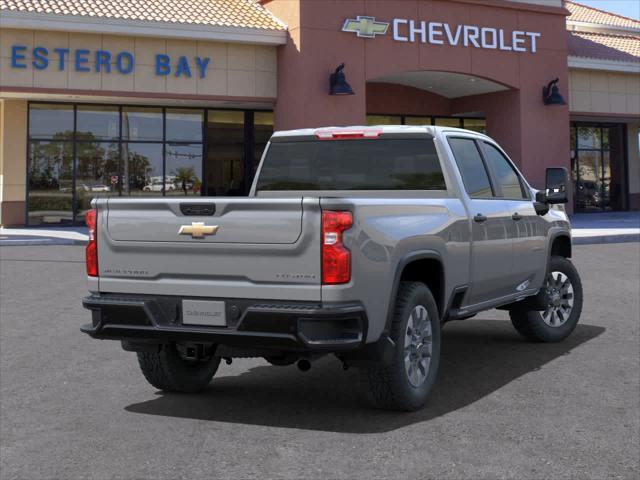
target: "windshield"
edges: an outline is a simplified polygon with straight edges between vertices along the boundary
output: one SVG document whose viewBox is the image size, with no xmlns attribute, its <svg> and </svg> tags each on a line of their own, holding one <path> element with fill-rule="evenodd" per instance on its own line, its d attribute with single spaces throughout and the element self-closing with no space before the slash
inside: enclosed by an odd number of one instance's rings
<svg viewBox="0 0 640 480">
<path fill-rule="evenodd" d="M 271 143 L 263 164 L 257 184 L 257 191 L 324 190 L 446 190 L 444 178 L 432 138 L 423 139 L 372 139 L 299 141 Z"/>
</svg>

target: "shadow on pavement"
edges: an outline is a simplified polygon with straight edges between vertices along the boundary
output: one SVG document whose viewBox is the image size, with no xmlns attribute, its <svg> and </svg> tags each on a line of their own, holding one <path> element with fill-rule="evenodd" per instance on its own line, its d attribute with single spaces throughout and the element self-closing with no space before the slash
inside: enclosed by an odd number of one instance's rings
<svg viewBox="0 0 640 480">
<path fill-rule="evenodd" d="M 355 368 L 344 372 L 340 363 L 332 357 L 322 359 L 306 374 L 294 367 L 257 366 L 240 375 L 215 378 L 207 390 L 201 395 L 159 394 L 152 400 L 130 405 L 125 408 L 128 412 L 212 421 L 346 433 L 382 433 L 429 420 L 464 407 L 477 401 L 524 375 L 537 369 L 602 334 L 605 328 L 581 324 L 564 343 L 554 344 L 528 343 L 519 336 L 508 321 L 480 320 L 461 323 L 445 327 L 443 334 L 443 349 L 438 381 L 427 405 L 423 410 L 411 413 L 381 411 L 369 407 L 366 401 L 366 382 Z M 225 375 L 223 364 L 218 375 Z"/>
</svg>

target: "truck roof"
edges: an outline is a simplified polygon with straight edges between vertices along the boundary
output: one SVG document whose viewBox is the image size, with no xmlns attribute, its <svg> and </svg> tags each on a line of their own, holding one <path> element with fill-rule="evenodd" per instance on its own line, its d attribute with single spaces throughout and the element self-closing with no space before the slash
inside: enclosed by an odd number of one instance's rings
<svg viewBox="0 0 640 480">
<path fill-rule="evenodd" d="M 425 133 L 434 136 L 443 131 L 451 131 L 468 134 L 472 134 L 488 138 L 479 132 L 458 128 L 443 126 L 436 126 L 426 125 L 422 126 L 414 125 L 355 125 L 353 126 L 332 126 L 313 128 L 279 131 L 274 132 L 273 138 L 286 137 L 302 137 L 317 136 L 327 132 L 331 132 L 343 134 L 356 133 L 360 133 L 376 131 L 380 134 L 416 134 Z"/>
</svg>

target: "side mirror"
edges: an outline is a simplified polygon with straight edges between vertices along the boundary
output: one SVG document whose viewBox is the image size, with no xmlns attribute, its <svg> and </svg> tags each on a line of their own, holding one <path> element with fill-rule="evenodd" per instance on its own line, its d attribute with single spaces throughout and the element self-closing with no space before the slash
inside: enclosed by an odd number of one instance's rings
<svg viewBox="0 0 640 480">
<path fill-rule="evenodd" d="M 544 197 L 544 203 L 549 204 L 565 204 L 569 202 L 567 187 L 569 183 L 568 171 L 564 168 L 558 167 L 553 167 L 551 168 L 547 168 L 546 173 L 546 181 Z"/>
</svg>

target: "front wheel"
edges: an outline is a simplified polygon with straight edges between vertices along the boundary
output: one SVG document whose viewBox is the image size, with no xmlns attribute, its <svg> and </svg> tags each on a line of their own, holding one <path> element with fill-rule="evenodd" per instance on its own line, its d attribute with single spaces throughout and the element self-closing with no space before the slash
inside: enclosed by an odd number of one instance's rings
<svg viewBox="0 0 640 480">
<path fill-rule="evenodd" d="M 545 311 L 530 311 L 514 309 L 510 313 L 511 321 L 518 332 L 525 337 L 534 341 L 553 343 L 562 341 L 570 335 L 576 327 L 581 314 L 583 301 L 583 292 L 580 277 L 575 267 L 569 259 L 563 257 L 553 256 L 550 261 L 545 285 L 548 301 Z"/>
<path fill-rule="evenodd" d="M 220 357 L 210 355 L 198 360 L 186 358 L 181 349 L 175 344 L 166 344 L 161 347 L 158 352 L 138 352 L 138 359 L 141 370 L 148 382 L 157 389 L 170 392 L 196 393 L 207 387 L 218 368 L 220 363 Z"/>
<path fill-rule="evenodd" d="M 440 321 L 436 303 L 428 287 L 421 282 L 402 282 L 397 297 L 390 335 L 396 346 L 392 362 L 384 367 L 371 368 L 366 371 L 369 385 L 369 392 L 372 403 L 379 408 L 404 411 L 414 411 L 423 407 L 434 385 L 437 375 L 440 353 Z"/>
</svg>

